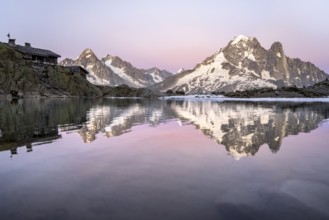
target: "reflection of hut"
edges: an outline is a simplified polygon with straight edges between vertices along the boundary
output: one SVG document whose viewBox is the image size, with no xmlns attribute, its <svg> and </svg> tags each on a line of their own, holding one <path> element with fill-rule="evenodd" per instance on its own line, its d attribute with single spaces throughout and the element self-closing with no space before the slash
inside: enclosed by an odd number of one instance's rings
<svg viewBox="0 0 329 220">
<path fill-rule="evenodd" d="M 17 148 L 11 148 L 10 151 L 11 151 L 11 155 L 17 155 Z"/>
<path fill-rule="evenodd" d="M 41 145 L 45 144 L 50 143 L 55 140 L 61 138 L 61 135 L 58 134 L 58 130 L 56 129 L 46 129 L 42 132 L 36 133 L 31 134 L 23 139 L 17 139 L 13 141 L 10 136 L 6 138 L 6 134 L 1 140 L 0 138 L 0 151 L 6 151 L 10 150 L 11 154 L 11 156 L 18 154 L 16 150 L 20 147 L 24 147 L 25 146 L 27 150 L 27 152 L 31 152 L 33 151 L 32 146 Z"/>
</svg>

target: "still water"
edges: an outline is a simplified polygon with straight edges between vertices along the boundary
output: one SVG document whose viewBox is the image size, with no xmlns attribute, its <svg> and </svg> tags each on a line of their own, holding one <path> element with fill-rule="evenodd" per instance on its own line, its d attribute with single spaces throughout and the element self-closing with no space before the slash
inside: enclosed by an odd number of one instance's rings
<svg viewBox="0 0 329 220">
<path fill-rule="evenodd" d="M 329 219 L 329 108 L 329 103 L 255 103 L 226 101 L 222 102 L 193 100 L 183 101 L 106 99 L 98 100 L 42 100 L 33 99 L 15 103 L 0 102 L 0 220 L 31 219 L 123 219 L 177 219 L 181 220 L 244 219 Z"/>
</svg>

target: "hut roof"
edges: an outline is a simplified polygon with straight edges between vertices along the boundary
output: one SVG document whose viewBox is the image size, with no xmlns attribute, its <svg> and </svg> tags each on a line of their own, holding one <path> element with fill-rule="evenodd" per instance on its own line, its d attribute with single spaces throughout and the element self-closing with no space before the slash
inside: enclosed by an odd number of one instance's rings
<svg viewBox="0 0 329 220">
<path fill-rule="evenodd" d="M 31 47 L 24 46 L 18 45 L 16 45 L 12 47 L 19 52 L 25 54 L 29 54 L 38 56 L 47 57 L 53 57 L 57 58 L 61 56 L 53 52 L 48 50 L 42 49 Z"/>
</svg>

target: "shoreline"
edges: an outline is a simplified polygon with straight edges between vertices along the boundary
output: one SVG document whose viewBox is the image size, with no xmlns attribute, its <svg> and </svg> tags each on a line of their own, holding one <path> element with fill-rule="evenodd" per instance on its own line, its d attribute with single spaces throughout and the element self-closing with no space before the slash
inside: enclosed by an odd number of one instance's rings
<svg viewBox="0 0 329 220">
<path fill-rule="evenodd" d="M 187 95 L 185 96 L 164 96 L 159 98 L 159 99 L 168 100 L 180 100 L 201 101 L 223 101 L 221 102 L 227 101 L 248 102 L 328 102 L 329 104 L 329 96 L 325 97 L 309 98 L 302 97 L 304 98 L 297 97 L 293 98 L 276 97 L 256 98 L 238 98 L 221 96 L 209 95 Z"/>
</svg>

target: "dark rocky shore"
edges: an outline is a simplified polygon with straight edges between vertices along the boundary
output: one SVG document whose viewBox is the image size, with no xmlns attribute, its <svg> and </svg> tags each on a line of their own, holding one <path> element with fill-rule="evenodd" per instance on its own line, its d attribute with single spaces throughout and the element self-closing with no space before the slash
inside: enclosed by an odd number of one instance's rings
<svg viewBox="0 0 329 220">
<path fill-rule="evenodd" d="M 325 79 L 325 81 L 320 82 L 312 86 L 304 88 L 290 87 L 283 87 L 278 89 L 268 88 L 257 89 L 253 90 L 239 91 L 226 93 L 224 94 L 226 97 L 243 98 L 265 98 L 269 97 L 284 98 L 311 98 L 324 97 L 329 96 L 329 81 Z"/>
</svg>

